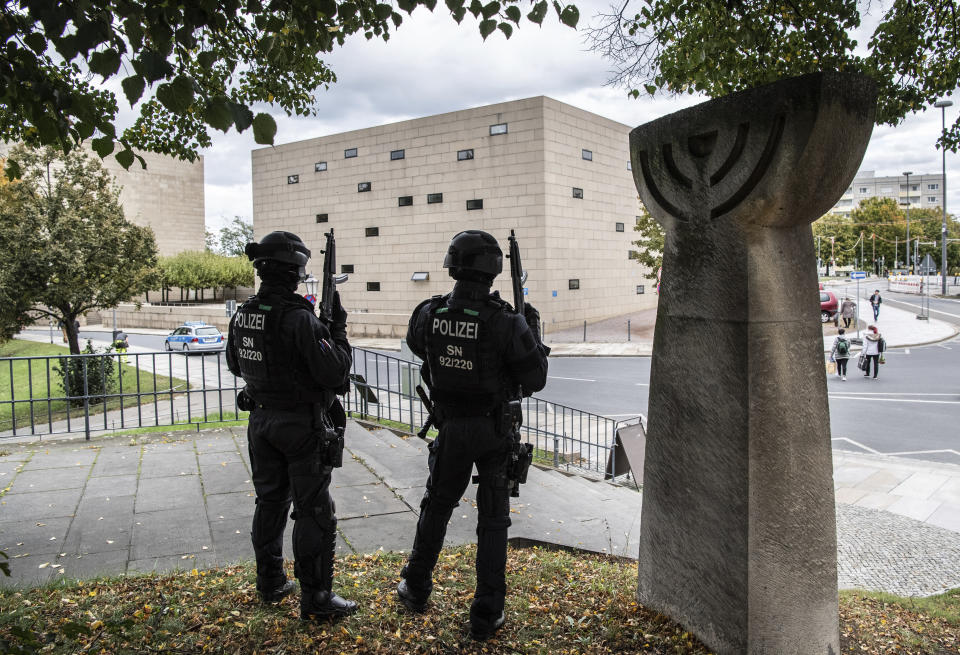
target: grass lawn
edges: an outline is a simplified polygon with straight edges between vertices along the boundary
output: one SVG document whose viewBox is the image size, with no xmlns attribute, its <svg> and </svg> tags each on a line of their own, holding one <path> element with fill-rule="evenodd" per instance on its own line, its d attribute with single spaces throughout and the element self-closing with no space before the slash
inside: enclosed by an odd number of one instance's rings
<svg viewBox="0 0 960 655">
<path fill-rule="evenodd" d="M 444 550 L 435 571 L 435 589 L 427 613 L 411 614 L 397 603 L 394 591 L 405 556 L 392 553 L 349 556 L 337 561 L 335 591 L 360 603 L 360 612 L 336 623 L 301 623 L 296 593 L 275 607 L 263 607 L 257 599 L 253 564 L 211 570 L 54 583 L 37 589 L 0 591 L 0 652 L 88 653 L 345 653 L 539 653 L 553 655 L 572 653 L 639 653 L 704 654 L 710 652 L 678 624 L 635 603 L 637 563 L 604 556 L 538 548 L 511 548 L 508 557 L 507 625 L 490 641 L 477 645 L 466 633 L 474 583 L 474 545 Z M 960 637 L 960 590 L 930 599 L 912 600 L 889 596 L 843 593 L 839 602 L 842 653 L 947 655 L 956 652 Z"/>
<path fill-rule="evenodd" d="M 18 428 L 29 427 L 32 413 L 34 424 L 42 424 L 67 418 L 68 408 L 61 377 L 54 368 L 58 359 L 26 361 L 0 360 L 0 401 L 32 399 L 39 402 L 16 403 L 16 424 Z M 121 380 L 124 393 L 140 392 L 148 394 L 159 393 L 159 400 L 169 402 L 169 389 L 186 390 L 186 381 L 141 370 L 128 364 L 118 364 L 114 358 L 112 366 L 118 366 L 114 393 L 119 393 Z M 0 345 L 0 358 L 55 356 L 70 354 L 68 348 L 57 345 L 18 340 L 12 340 Z M 153 402 L 154 396 L 133 397 L 108 397 L 97 401 L 90 399 L 90 412 L 104 412 L 104 404 L 107 410 L 119 409 L 122 403 L 124 408 L 135 407 L 141 403 Z M 11 404 L 0 404 L 0 430 L 9 430 L 14 426 Z M 70 417 L 82 420 L 84 407 L 69 406 Z M 130 361 L 134 361 L 133 356 L 128 356 Z"/>
</svg>

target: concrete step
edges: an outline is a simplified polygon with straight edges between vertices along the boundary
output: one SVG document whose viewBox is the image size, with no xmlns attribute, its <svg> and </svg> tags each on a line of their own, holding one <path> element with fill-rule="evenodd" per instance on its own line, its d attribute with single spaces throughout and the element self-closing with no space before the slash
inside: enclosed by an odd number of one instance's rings
<svg viewBox="0 0 960 655">
<path fill-rule="evenodd" d="M 408 445 L 401 439 L 391 434 L 388 441 L 386 436 L 369 431 L 353 421 L 348 421 L 346 433 L 346 447 L 353 455 L 362 460 L 390 487 L 402 495 L 401 490 L 423 486 L 426 478 L 426 447 L 419 451 L 417 446 Z"/>
</svg>

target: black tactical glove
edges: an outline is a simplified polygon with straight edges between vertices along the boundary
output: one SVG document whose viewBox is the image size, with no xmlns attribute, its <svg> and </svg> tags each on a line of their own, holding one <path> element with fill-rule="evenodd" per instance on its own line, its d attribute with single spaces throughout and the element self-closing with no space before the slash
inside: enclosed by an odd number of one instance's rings
<svg viewBox="0 0 960 655">
<path fill-rule="evenodd" d="M 527 303 L 524 307 L 524 317 L 537 343 L 541 343 L 540 328 L 540 317 L 539 313 L 533 305 Z"/>
<path fill-rule="evenodd" d="M 332 323 L 329 327 L 333 338 L 346 338 L 346 323 L 348 315 L 342 305 L 338 291 L 334 289 L 331 306 Z"/>
</svg>

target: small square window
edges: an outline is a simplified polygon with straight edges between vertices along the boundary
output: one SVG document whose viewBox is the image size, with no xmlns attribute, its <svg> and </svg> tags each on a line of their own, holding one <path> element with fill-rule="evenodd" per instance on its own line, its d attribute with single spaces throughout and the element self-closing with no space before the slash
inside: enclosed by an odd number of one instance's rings
<svg viewBox="0 0 960 655">
<path fill-rule="evenodd" d="M 375 237 L 379 236 L 379 227 L 366 227 L 365 230 L 365 237 Z"/>
<path fill-rule="evenodd" d="M 431 194 L 427 194 L 427 203 L 430 204 L 443 203 L 443 193 L 433 193 Z"/>
<path fill-rule="evenodd" d="M 458 161 L 470 160 L 474 159 L 474 149 L 465 149 L 457 151 L 457 157 Z"/>
<path fill-rule="evenodd" d="M 293 184 L 298 184 L 299 182 L 299 175 L 288 175 L 287 178 L 287 183 L 288 185 Z"/>
<path fill-rule="evenodd" d="M 582 150 L 582 159 L 589 161 L 593 161 L 593 154 L 591 150 L 583 149 Z"/>
<path fill-rule="evenodd" d="M 933 203 L 937 202 L 937 197 L 933 196 L 927 198 L 928 202 Z"/>
<path fill-rule="evenodd" d="M 390 160 L 400 160 L 405 159 L 405 149 L 400 149 L 398 150 L 394 150 L 390 152 Z"/>
<path fill-rule="evenodd" d="M 344 158 L 353 158 L 357 157 L 358 153 L 357 148 L 350 148 L 344 150 Z"/>
<path fill-rule="evenodd" d="M 625 230 L 625 224 L 622 222 L 616 222 L 615 224 L 615 228 L 616 232 L 624 232 Z"/>
<path fill-rule="evenodd" d="M 483 209 L 483 199 L 472 199 L 466 201 L 466 210 L 478 210 Z"/>
<path fill-rule="evenodd" d="M 645 285 L 637 285 L 636 288 L 636 292 L 638 295 L 646 293 L 645 292 Z"/>
<path fill-rule="evenodd" d="M 928 184 L 928 190 L 937 190 L 939 189 L 939 185 L 938 183 L 934 183 L 932 184 Z"/>
<path fill-rule="evenodd" d="M 316 213 L 316 223 L 324 223 L 328 222 L 328 214 L 324 213 L 320 214 L 319 212 L 317 215 Z"/>
<path fill-rule="evenodd" d="M 864 187 L 860 187 L 859 192 L 860 190 L 860 193 L 864 194 L 868 192 L 868 188 Z"/>
<path fill-rule="evenodd" d="M 910 190 L 913 191 L 917 191 L 919 187 L 919 185 L 910 185 Z"/>
<path fill-rule="evenodd" d="M 583 194 L 583 189 L 574 187 L 572 190 L 572 194 L 573 198 L 579 199 L 583 199 L 584 195 Z"/>
<path fill-rule="evenodd" d="M 411 280 L 416 282 L 421 281 L 425 281 L 429 279 L 429 272 L 414 272 L 412 275 Z"/>
<path fill-rule="evenodd" d="M 633 161 L 629 160 L 627 162 L 627 169 L 628 171 L 632 171 L 632 162 Z"/>
<path fill-rule="evenodd" d="M 569 279 L 568 282 L 568 289 L 573 290 L 578 290 L 580 287 L 580 283 L 579 279 Z"/>
<path fill-rule="evenodd" d="M 371 182 L 359 182 L 358 185 L 358 192 L 367 192 L 371 191 L 372 187 Z"/>
<path fill-rule="evenodd" d="M 508 132 L 508 123 L 500 123 L 498 124 L 490 125 L 489 132 L 490 136 L 494 135 L 505 134 Z"/>
<path fill-rule="evenodd" d="M 323 161 L 324 162 L 316 162 L 315 165 L 315 172 L 319 172 L 326 171 L 327 169 L 327 162 Z"/>
<path fill-rule="evenodd" d="M 398 198 L 398 206 L 402 207 L 409 206 L 413 206 L 413 196 L 402 196 Z"/>
<path fill-rule="evenodd" d="M 380 282 L 366 282 L 366 290 L 371 291 L 380 292 Z"/>
<path fill-rule="evenodd" d="M 347 274 L 351 274 L 354 273 L 354 265 L 348 265 L 345 264 L 341 265 L 341 273 Z"/>
</svg>

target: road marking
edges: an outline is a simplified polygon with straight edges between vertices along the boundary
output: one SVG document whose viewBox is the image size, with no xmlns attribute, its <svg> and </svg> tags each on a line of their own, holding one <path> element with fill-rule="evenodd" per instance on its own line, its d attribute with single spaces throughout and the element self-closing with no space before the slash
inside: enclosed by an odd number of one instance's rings
<svg viewBox="0 0 960 655">
<path fill-rule="evenodd" d="M 952 393 L 923 393 L 901 392 L 841 392 L 830 392 L 830 395 L 842 396 L 842 395 L 865 396 L 879 395 L 896 396 L 943 396 L 956 397 L 960 394 Z"/>
<path fill-rule="evenodd" d="M 880 451 L 876 450 L 849 438 L 844 437 L 842 438 L 832 438 L 832 441 L 845 441 L 869 452 L 876 454 L 880 454 Z"/>
<path fill-rule="evenodd" d="M 910 403 L 933 404 L 951 404 L 960 405 L 960 401 L 948 401 L 926 400 L 907 399 L 885 398 L 876 398 L 852 396 L 838 396 L 837 398 L 848 400 L 862 400 L 880 402 L 893 402 Z"/>
<path fill-rule="evenodd" d="M 593 382 L 597 381 L 593 379 L 587 379 L 567 377 L 552 376 L 548 376 L 549 379 L 554 379 L 574 381 Z"/>
<path fill-rule="evenodd" d="M 636 386 L 650 386 L 650 384 L 648 383 L 636 383 L 635 387 Z"/>
<path fill-rule="evenodd" d="M 948 453 L 960 456 L 960 451 L 949 449 L 940 449 L 936 450 L 905 451 L 885 453 L 885 454 L 897 456 L 906 455 L 935 454 L 938 453 Z"/>
<path fill-rule="evenodd" d="M 956 318 L 960 318 L 960 314 L 954 314 L 940 310 L 934 309 L 927 307 L 929 312 L 942 314 Z M 922 306 L 913 304 L 897 298 L 894 302 L 895 302 L 911 307 L 922 310 L 924 309 Z"/>
</svg>

